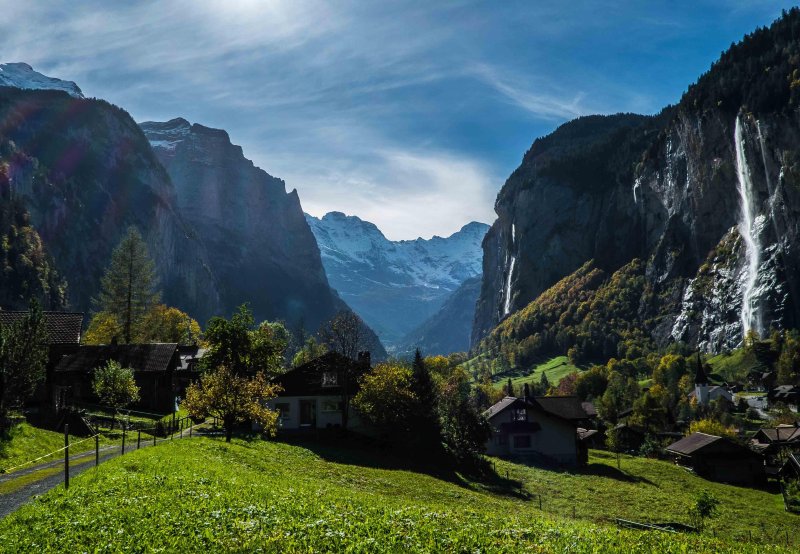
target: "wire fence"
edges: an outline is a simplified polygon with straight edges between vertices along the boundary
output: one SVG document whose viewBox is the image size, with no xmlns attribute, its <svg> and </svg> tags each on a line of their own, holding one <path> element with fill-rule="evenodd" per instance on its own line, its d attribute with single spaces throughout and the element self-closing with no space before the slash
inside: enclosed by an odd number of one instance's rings
<svg viewBox="0 0 800 554">
<path fill-rule="evenodd" d="M 65 488 L 69 488 L 70 454 L 70 449 L 73 448 L 73 458 L 81 458 L 91 454 L 92 450 L 85 450 L 75 453 L 74 448 L 89 441 L 94 440 L 95 467 L 105 460 L 147 446 L 155 446 L 160 443 L 194 436 L 194 428 L 207 422 L 196 423 L 189 417 L 180 417 L 161 425 L 156 425 L 150 428 L 136 429 L 130 430 L 124 424 L 118 437 L 112 437 L 109 433 L 98 431 L 88 437 L 78 440 L 71 440 L 69 433 L 69 425 L 65 424 L 64 428 L 65 446 L 11 467 L 0 469 L 0 474 L 10 474 L 30 466 L 35 470 L 37 465 L 45 466 L 38 469 L 47 469 L 54 464 L 41 462 L 63 453 L 64 475 L 64 482 Z M 101 437 L 104 443 L 101 449 Z M 157 433 L 162 433 L 161 439 Z"/>
</svg>

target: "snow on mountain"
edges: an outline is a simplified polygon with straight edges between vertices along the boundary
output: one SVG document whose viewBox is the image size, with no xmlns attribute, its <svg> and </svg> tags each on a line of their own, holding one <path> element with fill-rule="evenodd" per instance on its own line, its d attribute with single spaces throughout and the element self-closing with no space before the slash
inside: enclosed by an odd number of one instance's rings
<svg viewBox="0 0 800 554">
<path fill-rule="evenodd" d="M 391 241 L 372 223 L 337 212 L 331 212 L 320 218 L 305 216 L 317 240 L 326 272 L 331 284 L 347 302 L 379 335 L 384 345 L 394 346 L 403 336 L 436 312 L 451 293 L 466 280 L 482 272 L 482 240 L 489 227 L 483 223 L 471 222 L 451 236 L 399 241 Z"/>
<path fill-rule="evenodd" d="M 0 65 L 0 86 L 5 86 L 23 89 L 42 90 L 61 90 L 76 98 L 85 98 L 79 86 L 71 81 L 66 81 L 59 79 L 46 76 L 36 71 L 29 65 L 25 63 L 5 63 Z"/>
</svg>

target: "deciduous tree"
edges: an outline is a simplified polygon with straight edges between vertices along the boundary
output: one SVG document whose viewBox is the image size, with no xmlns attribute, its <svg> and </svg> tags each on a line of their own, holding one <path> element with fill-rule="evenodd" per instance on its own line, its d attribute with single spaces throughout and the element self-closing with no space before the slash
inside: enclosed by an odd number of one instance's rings
<svg viewBox="0 0 800 554">
<path fill-rule="evenodd" d="M 140 390 L 135 381 L 133 369 L 121 366 L 117 361 L 109 360 L 106 364 L 95 369 L 92 385 L 93 390 L 103 404 L 113 408 L 112 429 L 119 410 L 139 400 L 140 396 Z"/>
<path fill-rule="evenodd" d="M 187 388 L 186 397 L 181 406 L 194 418 L 217 417 L 225 428 L 226 442 L 231 442 L 234 425 L 250 420 L 257 422 L 263 429 L 265 435 L 274 436 L 277 429 L 278 412 L 267 407 L 266 403 L 277 396 L 281 389 L 280 386 L 269 382 L 264 372 L 258 372 L 253 377 L 237 374 L 224 365 L 202 375 L 199 383 L 193 383 Z"/>
</svg>

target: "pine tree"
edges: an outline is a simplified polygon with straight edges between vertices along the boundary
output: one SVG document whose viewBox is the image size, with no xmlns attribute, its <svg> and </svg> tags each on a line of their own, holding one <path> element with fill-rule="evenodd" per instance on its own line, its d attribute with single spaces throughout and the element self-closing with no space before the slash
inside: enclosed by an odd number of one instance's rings
<svg viewBox="0 0 800 554">
<path fill-rule="evenodd" d="M 118 318 L 122 328 L 124 343 L 130 343 L 136 327 L 154 305 L 158 302 L 159 294 L 155 288 L 156 280 L 154 264 L 148 253 L 146 245 L 140 233 L 135 227 L 131 226 L 122 240 L 112 254 L 111 261 L 101 281 L 101 291 L 95 302 L 99 310 L 113 314 Z"/>
<path fill-rule="evenodd" d="M 514 391 L 513 384 L 511 378 L 508 378 L 506 390 L 507 396 L 513 397 L 514 395 Z"/>
<path fill-rule="evenodd" d="M 413 419 L 412 429 L 416 431 L 421 446 L 436 448 L 441 447 L 441 428 L 438 411 L 438 397 L 436 387 L 426 366 L 419 350 L 417 348 L 412 366 L 411 389 L 415 396 L 417 405 Z"/>
</svg>

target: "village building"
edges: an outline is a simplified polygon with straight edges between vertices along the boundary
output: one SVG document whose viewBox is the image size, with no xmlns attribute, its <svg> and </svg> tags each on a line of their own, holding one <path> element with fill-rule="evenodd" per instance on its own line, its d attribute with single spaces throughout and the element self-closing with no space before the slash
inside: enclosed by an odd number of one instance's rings
<svg viewBox="0 0 800 554">
<path fill-rule="evenodd" d="M 507 396 L 484 412 L 491 428 L 491 436 L 486 445 L 487 454 L 502 457 L 511 457 L 539 463 L 575 466 L 586 464 L 588 458 L 588 448 L 586 443 L 594 434 L 584 427 L 590 419 L 577 397 L 566 396 L 556 397 L 515 397 Z"/>
<path fill-rule="evenodd" d="M 99 401 L 92 389 L 95 370 L 112 360 L 133 370 L 135 382 L 140 389 L 140 401 L 130 407 L 142 411 L 160 414 L 174 412 L 176 402 L 176 393 L 173 381 L 175 371 L 180 363 L 177 344 L 172 343 L 142 344 L 82 345 L 69 354 L 62 356 L 52 369 L 49 387 L 51 392 L 50 401 L 57 412 L 63 408 L 97 404 Z"/>
<path fill-rule="evenodd" d="M 350 430 L 362 426 L 357 413 L 349 402 L 358 391 L 357 377 L 368 371 L 370 367 L 370 352 L 359 353 L 357 361 L 352 360 L 335 352 L 329 352 L 275 378 L 275 382 L 283 389 L 276 398 L 269 401 L 267 406 L 279 412 L 279 431 L 287 432 L 320 429 L 340 428 L 344 426 L 343 410 L 347 398 L 348 410 L 347 426 Z"/>
<path fill-rule="evenodd" d="M 734 484 L 751 485 L 759 485 L 764 483 L 766 478 L 764 463 L 761 455 L 731 439 L 697 432 L 685 437 L 670 445 L 666 449 L 677 464 L 690 468 L 698 475 L 710 480 Z"/>
<path fill-rule="evenodd" d="M 63 356 L 77 350 L 80 344 L 84 314 L 79 312 L 69 312 L 43 311 L 43 317 L 46 329 L 48 352 L 48 361 L 44 380 L 37 388 L 31 400 L 26 403 L 26 412 L 40 416 L 46 420 L 51 409 L 50 400 L 51 396 L 52 370 L 56 362 Z M 28 315 L 28 311 L 0 310 L 0 326 L 9 326 L 15 324 Z"/>
<path fill-rule="evenodd" d="M 733 396 L 727 388 L 720 386 L 708 384 L 710 381 L 704 369 L 698 353 L 697 360 L 696 374 L 694 381 L 695 389 L 688 394 L 689 401 L 696 399 L 698 406 L 707 406 L 711 402 L 721 399 L 723 399 L 730 403 L 733 403 Z"/>
<path fill-rule="evenodd" d="M 800 386 L 788 385 L 782 385 L 775 387 L 768 392 L 768 399 L 771 405 L 781 403 L 796 410 L 800 407 Z"/>
</svg>

